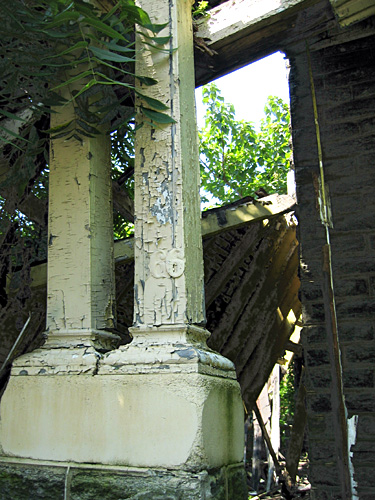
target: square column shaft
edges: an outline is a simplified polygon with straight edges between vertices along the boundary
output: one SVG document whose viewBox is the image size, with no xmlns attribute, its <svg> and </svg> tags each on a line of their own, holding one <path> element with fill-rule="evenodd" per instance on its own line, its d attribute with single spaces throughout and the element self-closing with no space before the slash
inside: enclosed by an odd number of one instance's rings
<svg viewBox="0 0 375 500">
<path fill-rule="evenodd" d="M 145 49 L 142 40 L 138 41 L 139 51 L 136 74 L 151 76 L 159 83 L 148 87 L 137 80 L 138 104 L 142 122 L 142 107 L 148 108 L 148 102 L 142 99 L 142 94 L 161 101 L 168 109 L 167 113 L 176 123 L 164 125 L 150 123 L 146 111 L 143 117 L 143 126 L 137 131 L 135 164 L 135 314 L 134 319 L 135 327 L 180 324 L 201 324 L 205 323 L 202 243 L 200 223 L 199 172 L 198 145 L 195 111 L 191 5 L 189 0 L 173 2 L 144 0 L 140 3 L 156 24 L 169 23 L 161 35 L 170 37 L 163 50 Z"/>
<path fill-rule="evenodd" d="M 93 337 L 106 337 L 104 330 L 113 328 L 115 311 L 114 298 L 114 281 L 112 197 L 110 151 L 110 136 L 103 134 L 93 138 L 83 137 L 79 140 L 73 138 L 66 140 L 62 138 L 51 141 L 50 157 L 49 206 L 49 219 L 47 324 L 50 346 L 61 342 L 65 345 L 70 337 L 72 345 L 81 343 L 82 336 Z M 69 104 L 58 113 L 52 115 L 52 126 L 56 127 L 75 119 L 73 105 Z"/>
</svg>

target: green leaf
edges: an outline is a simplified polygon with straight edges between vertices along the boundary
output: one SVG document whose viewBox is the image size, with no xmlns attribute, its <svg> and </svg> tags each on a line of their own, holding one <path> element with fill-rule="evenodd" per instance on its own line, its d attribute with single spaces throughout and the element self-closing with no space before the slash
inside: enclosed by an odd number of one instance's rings
<svg viewBox="0 0 375 500">
<path fill-rule="evenodd" d="M 121 7 L 121 11 L 120 20 L 122 21 L 125 19 L 132 19 L 138 23 L 139 24 L 143 26 L 146 24 L 152 24 L 150 19 L 147 13 L 142 9 L 141 8 L 134 5 L 122 5 Z"/>
<path fill-rule="evenodd" d="M 151 120 L 155 123 L 162 124 L 172 124 L 177 122 L 171 117 L 170 116 L 160 112 L 152 110 L 148 108 L 141 106 L 140 108 L 142 113 Z"/>
<path fill-rule="evenodd" d="M 5 116 L 10 119 L 25 122 L 27 122 L 28 121 L 4 109 L 0 109 L 0 114 L 1 114 Z"/>
<path fill-rule="evenodd" d="M 87 17 L 91 17 L 92 16 L 96 17 L 97 12 L 98 12 L 96 8 L 91 4 L 88 2 L 81 2 L 77 0 L 75 0 L 74 3 L 74 8 L 81 14 Z"/>
<path fill-rule="evenodd" d="M 136 78 L 142 83 L 143 83 L 148 86 L 152 86 L 157 84 L 158 82 L 158 81 L 152 78 L 144 76 L 135 75 L 135 79 Z"/>
<path fill-rule="evenodd" d="M 147 29 L 148 29 L 154 33 L 158 33 L 168 26 L 169 24 L 170 23 L 166 23 L 162 24 L 144 24 L 143 27 Z"/>
<path fill-rule="evenodd" d="M 77 119 L 77 124 L 84 130 L 88 133 L 96 135 L 99 135 L 101 132 L 96 128 L 90 125 L 84 121 L 82 120 Z"/>
<path fill-rule="evenodd" d="M 56 89 L 62 88 L 75 82 L 86 77 L 87 76 L 92 75 L 92 71 L 91 70 L 87 70 L 74 76 L 58 85 L 51 90 L 58 90 Z"/>
<path fill-rule="evenodd" d="M 134 62 L 134 58 L 130 58 L 107 50 L 101 49 L 97 47 L 90 46 L 90 51 L 100 59 L 117 62 Z"/>
<path fill-rule="evenodd" d="M 104 16 L 102 19 L 103 22 L 108 20 L 109 19 L 114 15 L 116 11 L 120 9 L 121 5 L 121 2 L 117 2 L 115 6 L 106 14 Z"/>
<path fill-rule="evenodd" d="M 136 94 L 150 106 L 155 109 L 161 111 L 163 111 L 169 109 L 165 104 L 158 100 L 147 96 L 143 94 L 136 90 Z"/>
<path fill-rule="evenodd" d="M 109 49 L 112 51 L 113 50 L 117 52 L 135 52 L 134 47 L 135 43 L 133 42 L 125 46 L 122 46 L 117 44 L 113 41 L 109 42 L 104 42 L 103 45 L 104 45 Z"/>
<path fill-rule="evenodd" d="M 45 28 L 47 28 L 49 34 L 51 32 L 52 28 L 54 28 L 70 21 L 74 21 L 78 20 L 80 16 L 79 12 L 71 11 L 66 11 L 54 17 L 54 20 L 50 22 L 45 24 Z"/>
<path fill-rule="evenodd" d="M 150 36 L 142 32 L 139 34 L 141 34 L 146 38 L 155 43 L 159 45 L 164 45 L 169 42 L 171 38 L 170 36 L 160 37 Z"/>
<path fill-rule="evenodd" d="M 71 47 L 70 47 L 63 51 L 55 55 L 45 57 L 43 60 L 50 59 L 54 58 L 61 57 L 68 54 L 73 52 L 78 49 L 85 48 L 88 46 L 88 42 L 86 41 L 79 41 Z"/>
<path fill-rule="evenodd" d="M 44 131 L 46 134 L 50 134 L 59 133 L 68 128 L 73 122 L 73 120 L 71 120 L 62 124 L 51 128 Z"/>
<path fill-rule="evenodd" d="M 5 127 L 1 126 L 0 125 L 0 130 L 2 130 L 7 134 L 11 135 L 11 136 L 26 142 L 29 143 L 30 143 L 30 141 L 16 133 L 12 131 Z M 1 139 L 5 142 L 8 142 L 3 138 Z"/>
<path fill-rule="evenodd" d="M 112 28 L 99 20 L 85 17 L 83 21 L 97 29 L 99 31 L 105 34 L 111 38 L 125 40 L 125 39 L 122 35 Z"/>
</svg>

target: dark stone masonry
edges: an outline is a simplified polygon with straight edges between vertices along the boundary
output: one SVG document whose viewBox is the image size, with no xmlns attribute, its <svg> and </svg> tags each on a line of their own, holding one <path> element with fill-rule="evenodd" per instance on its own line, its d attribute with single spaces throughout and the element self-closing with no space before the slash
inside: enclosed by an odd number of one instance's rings
<svg viewBox="0 0 375 500">
<path fill-rule="evenodd" d="M 374 250 L 375 230 L 375 179 L 374 168 L 375 144 L 375 18 L 370 18 L 352 28 L 332 27 L 302 42 L 291 44 L 285 49 L 291 65 L 290 80 L 291 108 L 299 222 L 301 297 L 304 318 L 303 341 L 307 378 L 308 437 L 311 466 L 310 478 L 313 488 L 313 499 L 348 499 L 346 484 L 352 475 L 354 491 L 361 500 L 374 498 L 375 484 L 375 417 L 375 391 L 374 387 L 375 359 L 374 327 L 375 323 L 375 254 Z M 319 159 L 322 163 L 331 213 L 332 224 L 329 230 L 329 240 L 319 212 Z M 349 451 L 352 455 L 351 470 L 345 460 L 345 441 L 342 437 L 342 426 L 340 401 L 344 403 L 348 418 L 358 423 Z M 317 132 L 314 117 L 311 76 L 314 82 L 322 156 L 319 158 Z M 333 290 L 327 281 L 327 246 L 331 244 Z M 334 330 L 333 300 L 336 308 L 338 350 L 335 350 Z M 341 369 L 337 375 L 337 360 Z"/>
</svg>

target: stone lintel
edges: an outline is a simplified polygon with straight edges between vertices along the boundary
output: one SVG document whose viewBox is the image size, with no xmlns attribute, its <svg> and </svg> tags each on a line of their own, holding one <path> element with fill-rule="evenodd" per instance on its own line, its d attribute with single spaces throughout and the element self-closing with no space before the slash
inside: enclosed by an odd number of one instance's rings
<svg viewBox="0 0 375 500">
<path fill-rule="evenodd" d="M 203 39 L 210 50 L 217 53 L 212 57 L 197 50 L 195 63 L 196 77 L 196 87 L 203 85 L 279 50 L 283 50 L 287 37 L 296 34 L 302 38 L 305 36 L 304 32 L 294 31 L 298 14 L 319 2 L 319 0 L 228 0 L 209 11 L 209 16 L 198 21 L 198 30 L 195 36 Z"/>
</svg>

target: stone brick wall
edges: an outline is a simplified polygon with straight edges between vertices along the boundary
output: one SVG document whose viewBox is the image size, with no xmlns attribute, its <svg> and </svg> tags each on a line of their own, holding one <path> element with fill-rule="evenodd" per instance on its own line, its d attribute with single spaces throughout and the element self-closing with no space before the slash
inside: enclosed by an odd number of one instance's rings
<svg viewBox="0 0 375 500">
<path fill-rule="evenodd" d="M 308 40 L 311 64 L 305 42 L 292 44 L 285 49 L 291 64 L 290 83 L 294 154 L 296 173 L 301 268 L 301 298 L 304 318 L 303 341 L 306 367 L 308 396 L 307 400 L 309 445 L 314 499 L 348 499 L 348 490 L 345 484 L 351 476 L 356 484 L 357 498 L 369 500 L 375 496 L 375 392 L 374 387 L 375 361 L 375 195 L 375 19 L 371 18 L 346 30 L 336 27 Z M 329 231 L 332 259 L 333 295 L 330 291 L 323 251 L 328 248 L 326 231 L 320 219 L 318 199 L 319 159 L 309 66 L 314 80 L 322 150 L 324 174 L 330 200 L 333 226 Z M 335 333 L 332 320 L 332 297 L 335 301 L 344 401 L 349 419 L 356 415 L 358 419 L 355 442 L 351 447 L 353 471 L 345 462 L 345 443 L 340 425 L 340 377 L 335 369 Z"/>
</svg>

